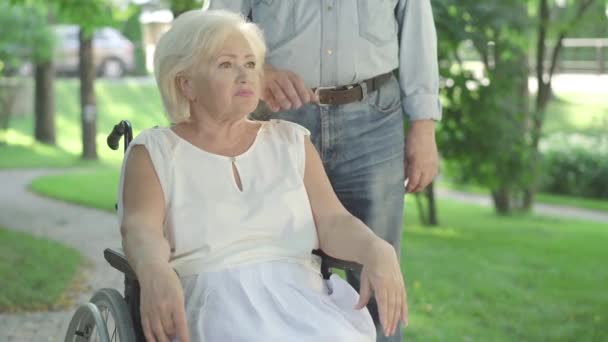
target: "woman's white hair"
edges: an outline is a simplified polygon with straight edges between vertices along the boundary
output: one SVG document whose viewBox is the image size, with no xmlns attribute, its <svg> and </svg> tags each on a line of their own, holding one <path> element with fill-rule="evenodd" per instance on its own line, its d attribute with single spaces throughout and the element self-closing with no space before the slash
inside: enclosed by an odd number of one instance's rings
<svg viewBox="0 0 608 342">
<path fill-rule="evenodd" d="M 255 24 L 248 22 L 241 14 L 220 10 L 192 10 L 182 14 L 174 20 L 170 29 L 160 39 L 156 47 L 154 58 L 154 71 L 156 80 L 169 120 L 173 123 L 178 123 L 188 120 L 190 116 L 190 105 L 188 100 L 182 93 L 178 85 L 177 78 L 182 75 L 187 75 L 198 65 L 207 63 L 217 55 L 228 37 L 234 33 L 239 33 L 247 40 L 256 59 L 256 67 L 261 75 L 266 49 L 262 33 Z"/>
</svg>

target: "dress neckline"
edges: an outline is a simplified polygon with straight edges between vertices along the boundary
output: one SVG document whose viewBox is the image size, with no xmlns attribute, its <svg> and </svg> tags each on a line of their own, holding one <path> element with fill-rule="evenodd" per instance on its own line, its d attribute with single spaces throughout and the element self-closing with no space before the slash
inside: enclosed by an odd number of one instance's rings
<svg viewBox="0 0 608 342">
<path fill-rule="evenodd" d="M 210 152 L 193 144 L 189 141 L 178 134 L 170 127 L 166 128 L 180 141 L 184 143 L 194 149 L 202 153 L 210 156 L 216 158 L 226 160 L 235 161 L 244 157 L 252 152 L 255 148 L 258 142 L 260 133 L 266 128 L 266 122 L 260 121 L 261 124 L 256 133 L 254 140 L 248 148 L 243 152 L 235 156 L 229 156 Z"/>
</svg>

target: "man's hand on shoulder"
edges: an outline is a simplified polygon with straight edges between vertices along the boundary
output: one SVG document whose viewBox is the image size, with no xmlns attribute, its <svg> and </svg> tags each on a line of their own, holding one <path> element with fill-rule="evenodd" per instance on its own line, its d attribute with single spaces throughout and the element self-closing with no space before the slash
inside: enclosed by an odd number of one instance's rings
<svg viewBox="0 0 608 342">
<path fill-rule="evenodd" d="M 307 103 L 317 101 L 312 90 L 306 87 L 301 77 L 292 71 L 276 69 L 267 64 L 264 67 L 264 78 L 262 94 L 262 100 L 265 101 L 269 108 L 274 112 L 282 110 L 296 109 Z"/>
</svg>

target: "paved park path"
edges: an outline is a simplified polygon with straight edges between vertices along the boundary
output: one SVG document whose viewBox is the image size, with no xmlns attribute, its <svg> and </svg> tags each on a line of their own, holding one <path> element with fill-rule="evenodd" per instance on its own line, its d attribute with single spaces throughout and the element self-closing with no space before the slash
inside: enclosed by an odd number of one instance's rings
<svg viewBox="0 0 608 342">
<path fill-rule="evenodd" d="M 77 249 L 89 262 L 85 272 L 88 290 L 77 298 L 77 303 L 84 303 L 89 299 L 95 289 L 106 287 L 113 287 L 122 291 L 122 278 L 120 273 L 109 266 L 103 258 L 103 250 L 108 247 L 120 247 L 120 236 L 115 215 L 97 210 L 86 208 L 44 198 L 30 192 L 26 189 L 32 181 L 40 176 L 67 172 L 63 170 L 10 170 L 0 172 L 0 226 L 29 233 L 33 235 L 59 241 Z M 22 314 L 0 314 L 0 342 L 34 342 L 63 341 L 71 315 L 75 312 L 75 307 L 65 311 L 42 312 Z M 7 281 L 11 279 L 1 279 L 0 284 Z M 26 268 L 21 272 L 27 272 Z"/>
<path fill-rule="evenodd" d="M 66 172 L 66 170 L 10 170 L 0 172 L 0 226 L 25 232 L 38 236 L 62 242 L 79 250 L 92 264 L 86 271 L 88 290 L 80 295 L 75 305 L 88 301 L 94 290 L 104 287 L 123 288 L 121 274 L 110 267 L 103 258 L 103 250 L 108 247 L 116 247 L 121 244 L 115 215 L 97 210 L 68 204 L 38 196 L 27 190 L 28 185 L 35 179 L 41 176 Z M 75 307 L 65 311 L 40 312 L 21 314 L 0 314 L 0 342 L 30 342 L 63 341 L 67 326 Z M 608 213 L 595 212 L 586 210 L 545 205 L 537 205 L 535 209 L 538 214 L 575 218 L 608 223 Z M 445 190 L 438 190 L 438 196 L 481 205 L 492 205 L 488 197 Z M 1 279 L 0 283 L 11 279 Z"/>
</svg>

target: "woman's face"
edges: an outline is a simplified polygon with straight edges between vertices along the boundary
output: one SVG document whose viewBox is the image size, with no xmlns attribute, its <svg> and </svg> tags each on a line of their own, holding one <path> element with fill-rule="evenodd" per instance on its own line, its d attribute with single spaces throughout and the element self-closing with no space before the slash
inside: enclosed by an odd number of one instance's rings
<svg viewBox="0 0 608 342">
<path fill-rule="evenodd" d="M 246 39 L 238 33 L 233 33 L 228 38 L 218 54 L 207 63 L 201 63 L 200 69 L 193 72 L 189 78 L 194 99 L 191 103 L 196 115 L 200 109 L 216 117 L 227 118 L 241 118 L 254 111 L 259 101 L 260 89 L 260 79 L 259 66 L 256 66 L 256 59 Z"/>
</svg>

